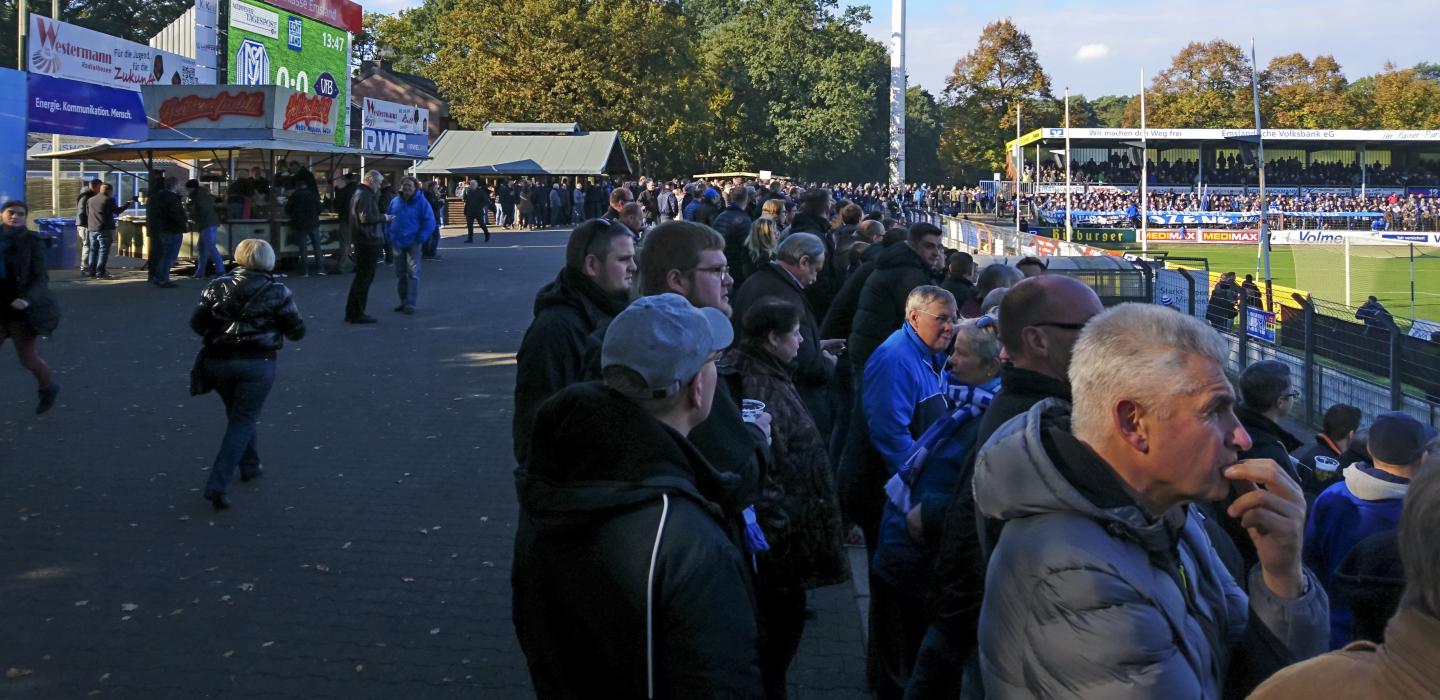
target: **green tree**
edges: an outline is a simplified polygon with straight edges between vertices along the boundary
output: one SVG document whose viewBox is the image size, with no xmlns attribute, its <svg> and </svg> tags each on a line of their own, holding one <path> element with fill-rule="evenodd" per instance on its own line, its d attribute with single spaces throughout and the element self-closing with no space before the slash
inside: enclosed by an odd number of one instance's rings
<svg viewBox="0 0 1440 700">
<path fill-rule="evenodd" d="M 488 121 L 575 121 L 592 130 L 619 130 L 643 173 L 653 148 L 666 141 L 661 136 L 672 125 L 683 90 L 676 79 L 692 68 L 694 32 L 675 3 L 649 0 L 598 0 L 581 4 L 565 0 L 458 0 L 453 9 L 440 18 L 434 63 L 425 71 L 451 102 L 451 115 L 472 129 Z"/>
<path fill-rule="evenodd" d="M 1096 119 L 1095 128 L 1122 128 L 1122 117 L 1134 96 L 1118 95 L 1108 95 L 1097 99 L 1092 104 Z"/>
<path fill-rule="evenodd" d="M 402 10 L 395 15 L 365 13 L 362 33 L 352 40 L 352 63 L 380 58 L 391 61 L 395 70 L 424 76 L 432 63 L 440 47 L 439 30 L 442 19 L 455 8 L 456 0 L 426 0 L 420 7 Z"/>
<path fill-rule="evenodd" d="M 940 137 L 943 125 L 943 113 L 932 95 L 920 86 L 909 86 L 906 91 L 906 179 L 910 182 L 936 183 L 944 180 L 939 158 Z"/>
<path fill-rule="evenodd" d="M 1262 92 L 1261 99 L 1263 124 L 1266 128 L 1323 129 L 1346 128 L 1351 117 L 1348 101 L 1348 84 L 1338 64 L 1332 56 L 1318 56 L 1311 62 L 1300 53 L 1273 58 L 1262 78 Z"/>
<path fill-rule="evenodd" d="M 1049 77 L 1042 68 L 1029 36 L 1017 28 L 1010 18 L 985 26 L 976 49 L 960 59 L 946 82 L 945 95 L 948 101 L 945 130 L 941 138 L 941 159 L 952 174 L 966 180 L 1005 168 L 1007 160 L 1004 143 L 1013 137 L 1016 123 L 1015 104 L 1026 100 L 1026 108 L 1022 108 L 1022 125 L 1040 126 L 1047 122 L 1058 123 Z"/>
<path fill-rule="evenodd" d="M 1440 82 L 1440 64 L 1429 62 L 1420 62 L 1413 68 L 1423 78 Z"/>
<path fill-rule="evenodd" d="M 178 18 L 194 4 L 192 0 L 69 0 L 60 3 L 60 20 L 66 22 L 141 44 L 147 44 L 152 37 Z M 6 27 L 5 31 L 0 31 L 0 67 L 15 68 L 18 57 L 17 42 L 17 0 L 0 0 L 0 27 Z M 50 16 L 50 4 L 32 4 L 27 7 L 31 13 Z"/>
<path fill-rule="evenodd" d="M 1064 105 L 1063 98 L 1057 109 L 1061 110 L 1058 123 L 1062 126 L 1067 126 L 1071 128 L 1095 128 L 1099 126 L 1098 116 L 1095 110 L 1094 104 L 1089 101 L 1082 95 L 1069 95 L 1070 108 L 1068 124 L 1064 124 Z"/>
<path fill-rule="evenodd" d="M 1191 42 L 1172 59 L 1172 65 L 1155 76 L 1147 95 L 1147 126 L 1163 128 L 1253 128 L 1254 123 L 1250 59 L 1240 47 L 1220 39 L 1207 42 Z M 1137 103 L 1127 110 L 1126 121 L 1138 122 L 1139 108 Z"/>
</svg>

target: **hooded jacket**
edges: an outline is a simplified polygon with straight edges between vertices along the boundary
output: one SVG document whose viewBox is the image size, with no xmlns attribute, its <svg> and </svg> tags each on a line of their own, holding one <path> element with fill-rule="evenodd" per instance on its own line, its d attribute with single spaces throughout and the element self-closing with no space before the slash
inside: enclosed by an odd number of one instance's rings
<svg viewBox="0 0 1440 700">
<path fill-rule="evenodd" d="M 1372 535 L 1397 529 L 1409 480 L 1375 468 L 1366 463 L 1358 463 L 1344 469 L 1344 480 L 1329 487 L 1317 497 L 1308 519 L 1304 538 L 1303 561 L 1315 574 L 1327 591 L 1333 591 L 1333 577 L 1344 559 L 1359 542 Z M 1331 619 L 1330 649 L 1340 649 L 1351 641 L 1351 614 L 1345 600 L 1339 596 L 1331 596 Z"/>
<path fill-rule="evenodd" d="M 1267 588 L 1258 569 L 1250 573 L 1252 597 L 1247 598 L 1213 550 L 1200 513 L 1193 505 L 1179 506 L 1155 518 L 1131 499 L 1105 461 L 1069 433 L 1070 404 L 1050 398 L 1004 425 L 981 450 L 975 467 L 974 492 L 980 513 L 1006 522 L 989 564 L 979 626 L 980 662 L 987 698 L 1188 698 L 1219 699 L 1226 681 L 1250 688 L 1279 668 L 1323 653 L 1328 623 L 1326 591 L 1306 572 L 1306 592 L 1297 600 L 1282 599 Z M 1243 670 L 1253 676 L 1238 681 L 1226 675 L 1243 669 L 1230 666 L 1231 655 L 1249 660 Z"/>
<path fill-rule="evenodd" d="M 916 251 L 906 244 L 896 244 L 884 250 L 877 262 L 875 272 L 870 275 L 861 291 L 848 343 L 853 368 L 858 373 L 863 372 L 870 355 L 898 329 L 904 324 L 906 299 L 914 288 L 932 283 L 932 274 Z"/>
<path fill-rule="evenodd" d="M 537 431 L 548 438 L 537 444 L 526 475 L 518 483 L 521 510 L 533 525 L 531 537 L 516 542 L 513 613 L 538 699 L 587 699 L 602 691 L 610 697 L 643 698 L 652 687 L 656 698 L 762 698 L 758 662 L 758 633 L 742 555 L 726 535 L 725 519 L 711 499 L 729 476 L 716 473 L 686 438 L 597 382 L 570 386 L 545 405 L 536 418 Z"/>
<path fill-rule="evenodd" d="M 934 352 L 926 346 L 912 327 L 906 322 L 871 355 L 878 360 L 866 367 L 863 384 L 862 405 L 873 445 L 884 456 L 886 469 L 893 475 L 910 452 L 915 442 L 934 421 L 946 413 L 948 406 L 945 395 L 946 383 L 946 355 Z"/>
<path fill-rule="evenodd" d="M 1309 700 L 1316 698 L 1343 700 L 1433 700 L 1440 697 L 1440 666 L 1434 662 L 1440 655 L 1440 620 L 1426 615 L 1417 608 L 1407 607 L 1391 618 L 1384 630 L 1385 643 L 1355 642 L 1341 651 L 1333 652 L 1280 671 L 1262 685 L 1250 696 L 1250 700 Z"/>
<path fill-rule="evenodd" d="M 389 203 L 387 214 L 396 217 L 386 225 L 386 230 L 392 244 L 398 249 L 422 242 L 436 229 L 436 219 L 430 202 L 423 193 L 416 191 L 408 201 L 403 195 L 394 197 Z"/>
<path fill-rule="evenodd" d="M 534 319 L 524 336 L 516 356 L 515 410 L 512 421 L 513 448 L 517 461 L 523 465 L 527 460 L 531 445 L 531 431 L 536 412 L 542 403 L 565 387 L 583 380 L 586 346 L 590 335 L 625 308 L 625 300 L 607 293 L 581 271 L 567 266 L 562 269 L 553 282 L 543 287 L 535 296 Z"/>
</svg>

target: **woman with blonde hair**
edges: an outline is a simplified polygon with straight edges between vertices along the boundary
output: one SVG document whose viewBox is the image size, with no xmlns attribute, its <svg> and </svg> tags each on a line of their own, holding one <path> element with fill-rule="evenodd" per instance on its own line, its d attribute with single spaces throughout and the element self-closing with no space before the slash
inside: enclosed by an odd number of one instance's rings
<svg viewBox="0 0 1440 700">
<path fill-rule="evenodd" d="M 192 329 L 203 338 L 203 346 L 190 379 L 192 396 L 215 390 L 224 402 L 228 424 L 203 494 L 218 511 L 231 507 L 226 492 L 238 466 L 243 483 L 260 476 L 262 471 L 256 447 L 256 423 L 275 378 L 276 352 L 282 347 L 284 337 L 296 342 L 305 336 L 305 326 L 288 289 L 274 279 L 275 252 L 264 239 L 246 239 L 237 246 L 233 257 L 239 267 L 209 283 L 189 322 Z"/>
<path fill-rule="evenodd" d="M 738 273 L 732 264 L 731 275 L 735 280 L 733 288 L 738 290 L 744 280 L 759 269 L 773 260 L 778 245 L 776 221 L 763 216 L 753 222 L 745 244 L 744 256 L 740 263 Z"/>
</svg>

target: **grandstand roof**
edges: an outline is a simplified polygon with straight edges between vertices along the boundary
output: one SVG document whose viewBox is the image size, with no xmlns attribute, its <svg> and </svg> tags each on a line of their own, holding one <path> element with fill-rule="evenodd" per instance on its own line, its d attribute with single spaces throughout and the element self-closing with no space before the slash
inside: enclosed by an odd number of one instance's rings
<svg viewBox="0 0 1440 700">
<path fill-rule="evenodd" d="M 1365 146 L 1367 150 L 1440 152 L 1440 130 L 1323 130 L 1263 129 L 1264 142 L 1278 148 L 1309 151 L 1350 150 Z M 1255 129 L 1150 129 L 1144 130 L 1144 136 L 1150 148 L 1192 148 L 1200 144 L 1221 147 L 1256 141 Z M 1068 130 L 1071 148 L 1117 148 L 1140 145 L 1142 133 L 1141 129 L 1085 129 L 1073 128 Z M 1067 128 L 1041 128 L 1007 143 L 1007 150 L 1040 142 L 1050 148 L 1061 146 L 1065 140 Z"/>
</svg>

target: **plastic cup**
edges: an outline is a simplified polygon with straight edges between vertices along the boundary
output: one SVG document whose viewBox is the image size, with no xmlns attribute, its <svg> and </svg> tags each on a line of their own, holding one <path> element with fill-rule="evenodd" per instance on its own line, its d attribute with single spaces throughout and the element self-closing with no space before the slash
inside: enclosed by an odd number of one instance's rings
<svg viewBox="0 0 1440 700">
<path fill-rule="evenodd" d="M 765 409 L 765 404 L 761 401 L 749 399 L 742 400 L 742 413 L 743 419 L 747 422 L 754 422 Z"/>
</svg>

